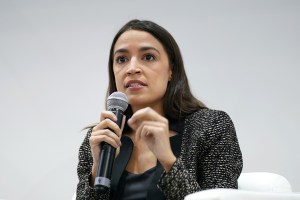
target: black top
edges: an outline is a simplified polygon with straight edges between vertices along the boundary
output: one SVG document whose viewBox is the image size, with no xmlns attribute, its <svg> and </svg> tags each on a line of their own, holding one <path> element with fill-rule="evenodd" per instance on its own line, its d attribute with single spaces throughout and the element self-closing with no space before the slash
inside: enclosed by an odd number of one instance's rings
<svg viewBox="0 0 300 200">
<path fill-rule="evenodd" d="M 147 196 L 147 191 L 151 183 L 152 178 L 153 178 L 156 167 L 154 167 L 150 169 L 141 174 L 135 174 L 125 171 L 124 172 L 122 178 L 123 180 L 124 178 L 126 183 L 125 185 L 122 197 L 122 200 L 145 200 Z"/>
</svg>

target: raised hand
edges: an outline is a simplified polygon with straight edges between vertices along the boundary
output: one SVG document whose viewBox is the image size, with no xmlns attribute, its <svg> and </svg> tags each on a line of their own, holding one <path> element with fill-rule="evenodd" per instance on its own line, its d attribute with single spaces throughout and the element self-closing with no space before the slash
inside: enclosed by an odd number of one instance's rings
<svg viewBox="0 0 300 200">
<path fill-rule="evenodd" d="M 125 119 L 124 115 L 123 120 L 122 126 L 121 128 L 116 124 L 117 118 L 111 111 L 102 111 L 100 115 L 100 120 L 99 124 L 94 127 L 92 131 L 91 136 L 89 140 L 92 155 L 93 159 L 92 174 L 91 185 L 93 185 L 93 182 L 96 176 L 99 158 L 101 147 L 100 143 L 105 142 L 117 149 L 116 154 L 117 155 L 118 155 L 121 143 L 120 139 L 122 134 L 122 130 L 124 126 Z"/>
<path fill-rule="evenodd" d="M 169 171 L 172 166 L 176 160 L 176 158 L 172 151 L 169 138 L 170 134 L 168 120 L 149 107 L 138 110 L 134 113 L 132 117 L 128 120 L 128 124 L 135 132 L 135 141 L 143 140 L 148 146 L 148 147 L 153 153 L 155 155 L 166 171 Z"/>
</svg>

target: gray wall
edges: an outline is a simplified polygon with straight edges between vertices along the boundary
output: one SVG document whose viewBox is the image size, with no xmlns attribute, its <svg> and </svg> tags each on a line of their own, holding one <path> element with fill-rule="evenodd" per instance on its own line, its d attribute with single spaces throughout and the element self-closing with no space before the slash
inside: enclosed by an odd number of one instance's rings
<svg viewBox="0 0 300 200">
<path fill-rule="evenodd" d="M 233 118 L 244 157 L 244 172 L 264 171 L 282 174 L 291 182 L 294 191 L 300 192 L 299 130 L 300 98 L 300 1 L 283 0 L 279 1 L 243 1 L 237 0 L 221 1 L 118 1 L 80 1 L 76 0 L 64 1 L 44 1 L 0 0 L 0 139 L 0 197 L 11 200 L 26 199 L 37 200 L 70 199 L 75 190 L 77 181 L 76 170 L 78 148 L 85 135 L 80 130 L 86 125 L 98 121 L 99 113 L 103 108 L 107 81 L 107 60 L 110 44 L 114 35 L 121 25 L 133 18 L 150 19 L 162 25 L 171 32 L 180 45 L 193 92 L 211 108 L 224 110 Z"/>
</svg>

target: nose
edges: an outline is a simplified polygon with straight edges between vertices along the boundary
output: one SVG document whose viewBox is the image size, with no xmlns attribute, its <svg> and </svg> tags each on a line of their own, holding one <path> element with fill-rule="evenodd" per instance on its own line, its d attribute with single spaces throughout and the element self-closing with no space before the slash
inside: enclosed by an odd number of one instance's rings
<svg viewBox="0 0 300 200">
<path fill-rule="evenodd" d="M 140 73 L 141 71 L 140 64 L 136 58 L 132 58 L 128 64 L 126 72 L 128 75 L 133 74 Z"/>
</svg>

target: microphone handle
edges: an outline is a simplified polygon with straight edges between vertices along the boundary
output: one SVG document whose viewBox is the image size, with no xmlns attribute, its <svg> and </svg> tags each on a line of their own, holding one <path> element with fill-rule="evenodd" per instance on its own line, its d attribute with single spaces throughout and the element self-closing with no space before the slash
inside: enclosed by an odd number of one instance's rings
<svg viewBox="0 0 300 200">
<path fill-rule="evenodd" d="M 116 149 L 107 143 L 105 142 L 100 143 L 101 147 L 98 165 L 97 172 L 94 185 L 96 189 L 105 190 L 109 188 L 110 188 L 111 180 L 111 175 L 114 161 L 116 152 Z M 123 112 L 119 109 L 112 109 L 114 110 L 109 110 L 112 111 L 117 117 L 117 122 L 116 122 L 119 127 L 121 127 L 123 116 Z"/>
</svg>

